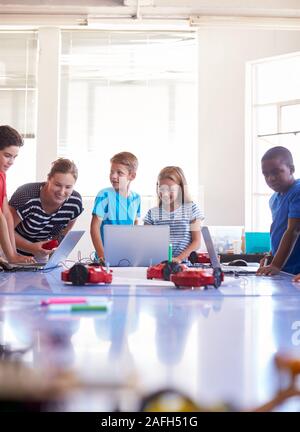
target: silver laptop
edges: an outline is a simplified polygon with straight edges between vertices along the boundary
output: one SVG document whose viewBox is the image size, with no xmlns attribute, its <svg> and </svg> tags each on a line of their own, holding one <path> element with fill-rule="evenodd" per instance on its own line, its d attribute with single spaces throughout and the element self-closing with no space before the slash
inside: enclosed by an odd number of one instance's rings
<svg viewBox="0 0 300 432">
<path fill-rule="evenodd" d="M 170 231 L 169 226 L 165 225 L 104 225 L 104 251 L 106 264 L 116 267 L 146 267 L 157 264 L 168 259 L 168 251 Z"/>
<path fill-rule="evenodd" d="M 57 248 L 52 254 L 49 259 L 46 263 L 40 263 L 8 264 L 7 270 L 17 270 L 19 271 L 24 270 L 28 271 L 43 270 L 47 270 L 52 269 L 58 266 L 67 258 L 70 253 L 74 248 L 83 235 L 85 231 L 77 230 L 73 230 L 68 232 L 61 242 Z"/>
<path fill-rule="evenodd" d="M 239 276 L 244 275 L 252 275 L 256 274 L 258 267 L 250 266 L 230 266 L 222 264 L 222 266 L 219 262 L 212 240 L 208 227 L 204 226 L 201 230 L 202 234 L 213 268 L 217 267 L 221 267 L 222 272 L 225 274 L 230 274 Z"/>
</svg>

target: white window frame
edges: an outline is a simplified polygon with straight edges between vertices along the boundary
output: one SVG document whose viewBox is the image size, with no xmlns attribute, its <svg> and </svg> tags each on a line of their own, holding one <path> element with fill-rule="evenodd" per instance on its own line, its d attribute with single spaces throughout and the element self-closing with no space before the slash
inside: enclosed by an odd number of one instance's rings
<svg viewBox="0 0 300 432">
<path fill-rule="evenodd" d="M 245 231 L 255 231 L 255 208 L 256 202 L 255 197 L 264 196 L 268 200 L 272 192 L 270 190 L 270 194 L 256 192 L 254 188 L 255 164 L 256 155 L 255 154 L 257 135 L 255 120 L 256 119 L 255 110 L 257 107 L 270 106 L 276 106 L 277 112 L 277 126 L 276 133 L 282 132 L 281 125 L 282 122 L 281 109 L 286 106 L 296 105 L 300 104 L 300 99 L 288 100 L 284 101 L 261 104 L 254 103 L 255 99 L 254 93 L 255 87 L 255 67 L 259 64 L 280 59 L 280 58 L 284 59 L 295 56 L 300 53 L 295 52 L 291 54 L 279 55 L 246 63 L 246 69 L 245 80 L 246 84 L 245 89 L 246 94 L 245 99 L 245 184 Z"/>
</svg>

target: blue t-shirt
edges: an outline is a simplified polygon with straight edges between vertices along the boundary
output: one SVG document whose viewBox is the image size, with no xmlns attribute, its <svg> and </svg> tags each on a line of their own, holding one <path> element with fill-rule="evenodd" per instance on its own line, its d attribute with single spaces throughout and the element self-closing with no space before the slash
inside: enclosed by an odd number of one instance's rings
<svg viewBox="0 0 300 432">
<path fill-rule="evenodd" d="M 269 203 L 272 214 L 272 223 L 270 231 L 272 255 L 274 255 L 277 251 L 282 237 L 287 228 L 289 218 L 300 218 L 300 179 L 297 179 L 286 193 L 274 193 L 270 199 Z M 282 270 L 292 274 L 296 274 L 300 272 L 300 238 L 298 238 L 293 250 Z"/>
<path fill-rule="evenodd" d="M 102 241 L 104 242 L 103 228 L 105 224 L 120 225 L 133 225 L 137 217 L 140 217 L 141 207 L 141 199 L 139 194 L 131 191 L 127 197 L 122 196 L 111 187 L 100 190 L 95 199 L 94 207 L 92 213 L 103 219 L 100 230 Z"/>
</svg>

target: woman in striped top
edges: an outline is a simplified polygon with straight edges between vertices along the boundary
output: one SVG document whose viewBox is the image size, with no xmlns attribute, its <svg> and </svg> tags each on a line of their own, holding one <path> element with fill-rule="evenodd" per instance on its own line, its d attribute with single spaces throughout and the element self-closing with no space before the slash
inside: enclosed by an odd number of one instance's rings
<svg viewBox="0 0 300 432">
<path fill-rule="evenodd" d="M 59 240 L 72 228 L 77 218 L 83 211 L 82 200 L 81 195 L 73 189 L 78 176 L 77 166 L 73 162 L 65 158 L 60 158 L 53 163 L 46 182 L 31 183 L 23 185 L 16 190 L 9 201 L 10 209 L 14 220 L 16 244 L 19 251 L 25 255 L 32 255 L 36 257 L 40 260 L 47 257 L 51 251 L 43 249 L 43 244 L 49 240 L 55 238 Z"/>
<path fill-rule="evenodd" d="M 173 261 L 179 263 L 186 260 L 192 251 L 197 250 L 200 246 L 200 228 L 201 222 L 204 218 L 202 211 L 199 208 L 191 199 L 189 195 L 185 176 L 181 168 L 173 166 L 169 166 L 162 169 L 159 174 L 157 184 L 158 206 L 149 210 L 144 219 L 144 224 L 159 225 L 170 225 L 170 242 L 172 243 Z"/>
</svg>

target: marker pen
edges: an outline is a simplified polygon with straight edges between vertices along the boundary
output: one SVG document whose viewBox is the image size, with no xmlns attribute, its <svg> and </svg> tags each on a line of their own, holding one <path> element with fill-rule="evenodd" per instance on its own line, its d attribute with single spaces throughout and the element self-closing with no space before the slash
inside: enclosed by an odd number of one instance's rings
<svg viewBox="0 0 300 432">
<path fill-rule="evenodd" d="M 168 261 L 169 263 L 172 262 L 172 245 L 170 242 L 168 250 Z"/>
<path fill-rule="evenodd" d="M 47 299 L 41 301 L 41 306 L 46 306 L 60 304 L 82 304 L 87 303 L 87 300 L 85 298 L 81 297 L 61 297 L 53 298 L 54 297 Z"/>
<path fill-rule="evenodd" d="M 75 305 L 67 304 L 52 304 L 47 307 L 47 312 L 59 313 L 70 312 L 104 312 L 108 310 L 107 305 L 103 304 L 73 304 Z"/>
</svg>

